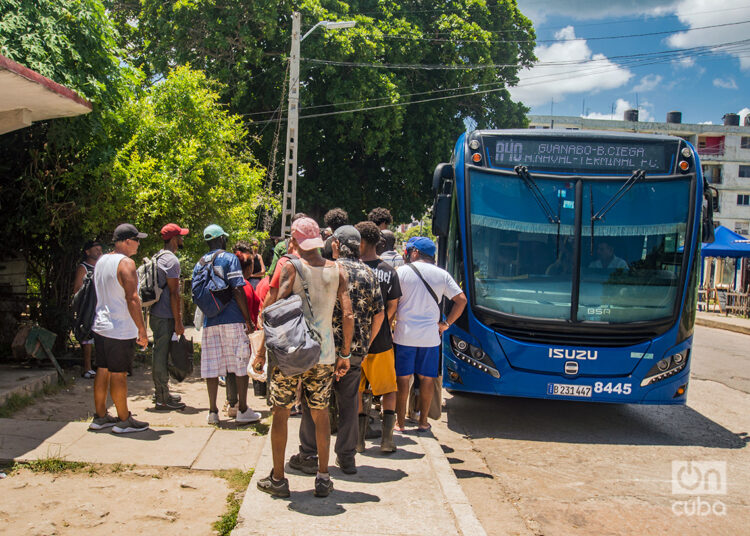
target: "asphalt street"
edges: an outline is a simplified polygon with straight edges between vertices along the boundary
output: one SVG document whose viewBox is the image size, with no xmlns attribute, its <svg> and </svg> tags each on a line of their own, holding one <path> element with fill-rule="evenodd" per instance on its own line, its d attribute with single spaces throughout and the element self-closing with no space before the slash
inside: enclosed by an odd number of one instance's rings
<svg viewBox="0 0 750 536">
<path fill-rule="evenodd" d="M 696 326 L 691 379 L 687 406 L 610 405 L 458 394 L 448 395 L 445 415 L 435 431 L 464 490 L 488 534 L 647 534 L 673 532 L 684 534 L 746 534 L 750 508 L 750 456 L 748 446 L 750 394 L 750 336 Z M 709 462 L 725 468 L 726 493 L 706 496 L 673 493 L 673 468 L 688 462 Z"/>
</svg>

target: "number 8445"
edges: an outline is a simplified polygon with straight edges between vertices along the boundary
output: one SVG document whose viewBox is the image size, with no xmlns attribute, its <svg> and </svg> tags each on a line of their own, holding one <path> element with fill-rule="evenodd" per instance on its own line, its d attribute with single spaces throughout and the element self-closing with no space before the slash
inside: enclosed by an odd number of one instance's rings
<svg viewBox="0 0 750 536">
<path fill-rule="evenodd" d="M 613 393 L 618 394 L 627 395 L 631 394 L 632 390 L 632 384 L 628 383 L 617 383 L 609 382 L 605 384 L 604 382 L 595 382 L 593 389 L 594 393 L 606 393 L 611 394 Z"/>
</svg>

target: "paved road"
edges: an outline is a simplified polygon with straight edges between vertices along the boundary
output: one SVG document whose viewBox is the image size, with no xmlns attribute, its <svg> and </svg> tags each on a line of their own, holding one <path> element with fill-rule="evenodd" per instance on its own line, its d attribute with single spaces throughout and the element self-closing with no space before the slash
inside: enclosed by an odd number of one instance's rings
<svg viewBox="0 0 750 536">
<path fill-rule="evenodd" d="M 644 406 L 610 405 L 468 395 L 447 396 L 444 420 L 433 429 L 488 534 L 640 534 L 668 532 L 680 534 L 744 534 L 750 517 L 750 437 L 750 355 L 750 336 L 700 327 L 696 329 L 693 371 L 687 406 Z M 672 461 L 724 461 L 727 465 L 727 495 L 700 497 L 672 494 Z M 708 515 L 685 516 L 693 507 L 715 509 Z"/>
</svg>

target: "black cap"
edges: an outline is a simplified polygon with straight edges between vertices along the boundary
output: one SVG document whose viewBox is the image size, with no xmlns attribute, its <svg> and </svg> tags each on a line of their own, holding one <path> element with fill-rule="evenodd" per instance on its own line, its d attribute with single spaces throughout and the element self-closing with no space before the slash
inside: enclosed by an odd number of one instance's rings
<svg viewBox="0 0 750 536">
<path fill-rule="evenodd" d="M 355 252 L 359 251 L 361 239 L 361 236 L 358 230 L 352 225 L 344 225 L 340 227 L 333 233 L 333 237 L 339 241 L 339 243 L 347 246 Z"/>
<path fill-rule="evenodd" d="M 101 242 L 97 240 L 88 240 L 84 245 L 82 249 L 83 253 L 84 252 L 96 246 L 102 246 Z"/>
<path fill-rule="evenodd" d="M 135 226 L 131 224 L 126 223 L 118 225 L 113 234 L 113 242 L 124 241 L 124 240 L 136 238 L 141 239 L 146 238 L 148 235 L 145 233 L 139 232 Z"/>
</svg>

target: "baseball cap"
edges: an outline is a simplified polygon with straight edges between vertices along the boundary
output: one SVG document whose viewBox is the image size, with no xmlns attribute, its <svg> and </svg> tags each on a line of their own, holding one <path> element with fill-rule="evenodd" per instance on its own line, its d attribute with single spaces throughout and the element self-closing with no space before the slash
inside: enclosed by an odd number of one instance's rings
<svg viewBox="0 0 750 536">
<path fill-rule="evenodd" d="M 426 237 L 414 237 L 408 241 L 406 247 L 415 249 L 424 254 L 430 256 L 434 256 L 436 252 L 436 246 L 434 242 L 430 239 Z"/>
<path fill-rule="evenodd" d="M 188 234 L 189 230 L 186 228 L 182 228 L 178 225 L 174 223 L 170 223 L 161 228 L 160 234 L 163 240 L 167 241 L 176 236 L 183 236 Z"/>
<path fill-rule="evenodd" d="M 320 230 L 318 225 L 312 218 L 304 217 L 293 222 L 291 232 L 292 236 L 297 242 L 302 250 L 307 251 L 324 247 L 324 243 L 320 235 Z"/>
<path fill-rule="evenodd" d="M 84 245 L 82 249 L 83 253 L 84 252 L 96 246 L 102 246 L 101 242 L 97 240 L 88 240 Z"/>
<path fill-rule="evenodd" d="M 117 226 L 113 234 L 113 242 L 124 241 L 124 240 L 137 238 L 140 239 L 146 238 L 148 235 L 145 233 L 139 232 L 135 226 L 127 223 L 124 223 Z"/>
<path fill-rule="evenodd" d="M 344 225 L 340 227 L 333 233 L 333 237 L 339 241 L 339 243 L 347 246 L 354 251 L 358 251 L 361 243 L 361 236 L 358 230 L 353 225 Z"/>
<path fill-rule="evenodd" d="M 228 237 L 229 235 L 225 232 L 221 226 L 215 224 L 211 224 L 203 230 L 203 234 L 204 240 L 208 241 L 222 236 Z"/>
</svg>

